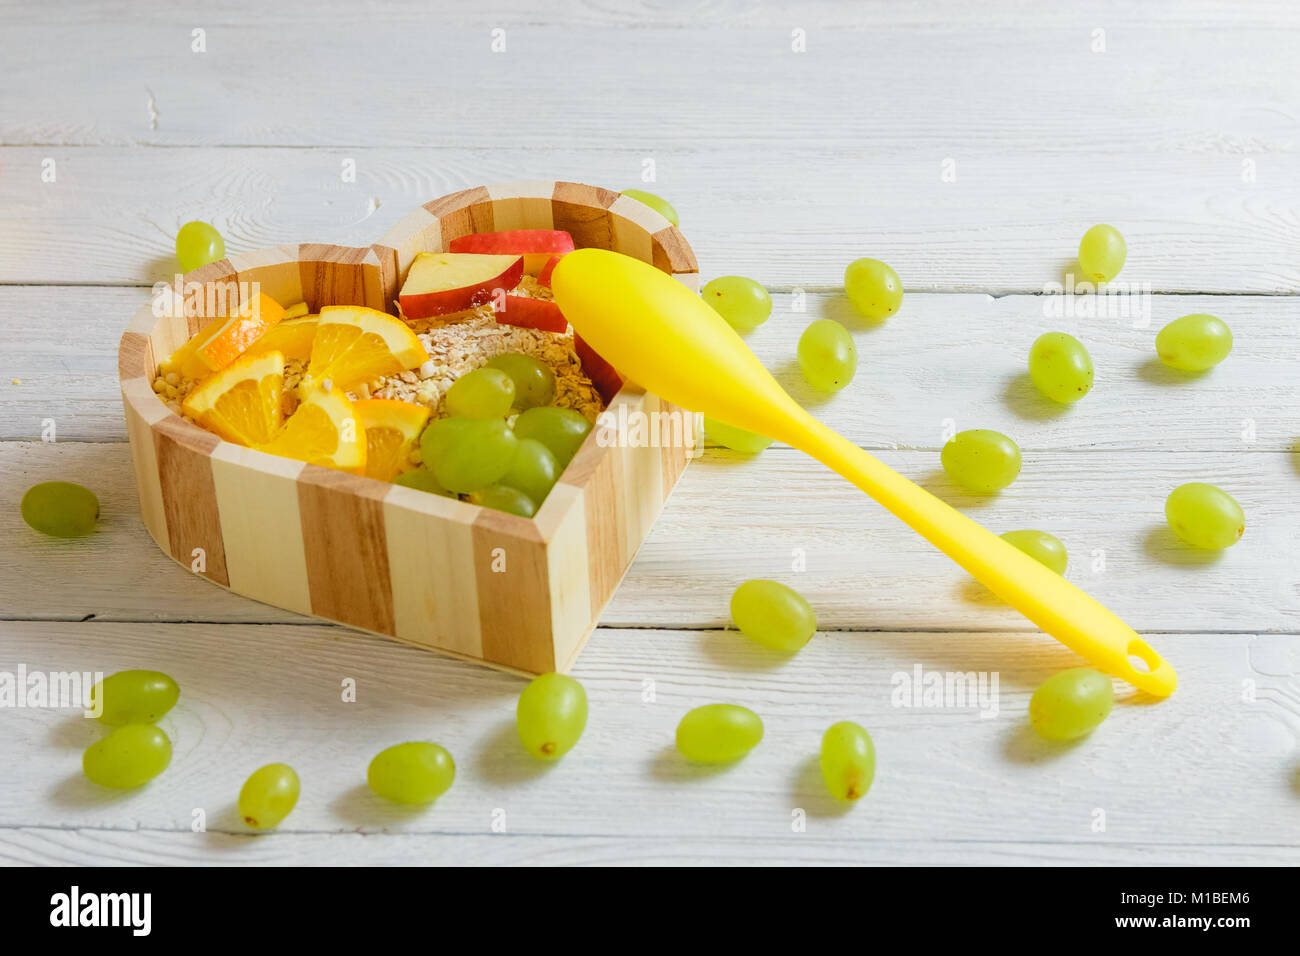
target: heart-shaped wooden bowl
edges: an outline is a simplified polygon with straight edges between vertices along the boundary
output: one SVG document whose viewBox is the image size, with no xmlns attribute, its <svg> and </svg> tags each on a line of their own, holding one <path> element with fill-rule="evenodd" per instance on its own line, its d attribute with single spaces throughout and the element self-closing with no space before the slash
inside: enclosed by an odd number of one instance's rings
<svg viewBox="0 0 1300 956">
<path fill-rule="evenodd" d="M 153 302 L 138 312 L 120 342 L 119 376 L 144 525 L 163 551 L 197 574 L 247 597 L 498 667 L 531 674 L 568 669 L 591 631 L 696 446 L 693 417 L 628 383 L 622 388 L 532 520 L 234 445 L 172 413 L 152 389 L 158 364 L 207 323 L 239 307 L 253 284 L 284 305 L 305 301 L 313 312 L 332 304 L 362 305 L 395 313 L 395 298 L 416 253 L 445 250 L 451 239 L 471 233 L 524 228 L 564 229 L 579 246 L 612 249 L 640 258 L 698 288 L 697 261 L 680 231 L 647 206 L 613 191 L 569 182 L 522 182 L 469 189 L 426 203 L 368 249 L 303 243 L 232 256 L 193 271 L 171 286 L 156 288 Z"/>
</svg>

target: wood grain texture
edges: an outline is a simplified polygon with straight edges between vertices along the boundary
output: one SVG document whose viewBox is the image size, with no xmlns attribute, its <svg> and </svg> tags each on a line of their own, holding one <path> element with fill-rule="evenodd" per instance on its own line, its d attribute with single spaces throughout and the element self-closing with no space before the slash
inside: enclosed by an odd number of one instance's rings
<svg viewBox="0 0 1300 956">
<path fill-rule="evenodd" d="M 166 549 L 170 556 L 196 573 L 224 586 L 229 584 L 221 526 L 210 458 L 220 441 L 216 436 L 185 422 L 177 416 L 169 415 L 152 425 L 152 434 L 145 437 L 152 442 L 160 485 L 168 540 Z"/>
<path fill-rule="evenodd" d="M 729 274 L 750 275 L 772 289 L 821 291 L 840 288 L 847 263 L 867 255 L 890 261 L 909 292 L 1039 293 L 1072 266 L 1081 235 L 1095 222 L 1110 221 L 1122 230 L 1129 245 L 1123 279 L 1160 292 L 1299 293 L 1300 155 L 1288 146 L 1244 143 L 1213 149 L 1126 148 L 1100 135 L 1080 149 L 1059 149 L 1042 138 L 1018 148 L 888 149 L 866 142 L 828 151 L 794 135 L 761 150 L 726 142 L 702 151 L 665 146 L 631 147 L 642 136 L 631 133 L 605 146 L 466 148 L 343 147 L 314 149 L 216 148 L 0 147 L 0 282 L 149 283 L 174 275 L 173 235 L 188 219 L 205 218 L 221 229 L 231 253 L 305 240 L 360 247 L 374 242 L 423 201 L 479 183 L 528 179 L 545 172 L 615 188 L 644 187 L 673 201 L 707 278 Z M 40 184 L 41 161 L 63 160 L 58 183 Z M 156 185 L 145 193 L 119 170 L 137 168 Z M 264 202 L 265 181 L 287 184 L 275 203 Z M 656 182 L 639 181 L 645 156 L 656 159 Z M 357 182 L 340 182 L 340 163 L 357 163 Z M 944 158 L 956 159 L 956 182 L 942 182 Z M 1242 182 L 1245 162 L 1254 163 L 1256 182 Z"/>
<path fill-rule="evenodd" d="M 1289 0 L 1084 1 L 1076 4 L 839 2 L 664 4 L 630 0 L 430 6 L 421 0 L 230 1 L 217 13 L 166 5 L 143 21 L 125 0 L 66 9 L 0 0 L 8 74 L 0 114 L 0 478 L 0 610 L 10 659 L 45 668 L 160 666 L 181 679 L 183 699 L 166 724 L 178 755 L 159 782 L 119 800 L 93 791 L 79 775 L 79 751 L 99 733 L 84 720 L 46 711 L 8 710 L 0 756 L 0 848 L 4 863 L 458 863 L 1294 864 L 1300 695 L 1297 659 L 1295 294 L 1300 291 L 1300 74 L 1293 68 L 1300 8 Z M 634 626 L 596 631 L 577 669 L 593 703 L 582 745 L 545 775 L 518 753 L 510 718 L 518 680 L 253 602 L 201 581 L 163 555 L 143 530 L 125 444 L 123 418 L 113 368 L 122 321 L 143 303 L 148 285 L 175 273 L 171 238 L 185 220 L 216 223 L 232 253 L 307 241 L 365 248 L 422 202 L 481 183 L 543 176 L 660 192 L 679 209 L 704 273 L 752 275 L 773 291 L 806 290 L 806 315 L 785 295 L 751 344 L 788 387 L 800 388 L 789 358 L 803 324 L 823 314 L 850 323 L 862 361 L 857 381 L 833 400 L 795 391 L 819 416 L 947 497 L 935 456 L 947 420 L 1002 428 L 1026 448 L 1026 475 L 993 503 L 957 502 L 997 528 L 1051 525 L 1072 550 L 1071 576 L 1147 632 L 1184 678 L 1178 695 L 1155 708 L 1124 702 L 1085 746 L 1049 752 L 1022 731 L 1028 691 L 1075 658 L 982 597 L 957 570 L 855 492 L 780 447 L 750 462 L 712 449 L 688 471 L 605 618 Z M 1082 231 L 1099 220 L 1119 225 L 1130 243 L 1124 277 L 1159 292 L 1211 292 L 1209 297 L 1155 296 L 1150 330 L 1086 320 L 1064 327 L 1086 341 L 1098 365 L 1098 389 L 1067 414 L 1049 415 L 1020 377 L 1028 341 L 1053 327 L 1040 294 L 1068 268 Z M 829 629 L 793 661 L 776 661 L 721 626 L 735 581 L 760 574 L 798 582 Z M 722 774 L 688 774 L 672 761 L 671 728 L 684 708 L 718 698 L 749 702 L 767 721 L 768 739 L 746 762 Z M 433 736 L 457 755 L 458 783 L 428 814 L 398 816 L 363 789 L 364 762 L 394 740 Z M 1166 489 L 1192 475 L 1225 484 L 1247 506 L 1247 538 L 1216 561 L 1199 563 L 1158 532 Z M 849 715 L 872 728 L 882 769 L 868 801 L 844 815 L 825 805 L 810 757 L 824 725 Z M 1177 380 L 1150 362 L 1154 329 L 1195 310 L 1222 314 L 1237 334 L 1233 357 L 1207 377 Z M 1001 672 L 1001 714 L 892 707 L 889 679 L 915 667 Z M 30 483 L 51 477 L 85 482 L 102 498 L 101 530 L 84 540 L 45 540 L 20 523 L 15 502 Z M 290 758 L 309 785 L 285 832 L 249 839 L 233 815 L 234 795 L 251 765 Z M 859 327 L 835 295 L 846 262 L 865 254 L 889 260 L 909 291 L 902 313 L 883 327 Z M 410 82 L 410 62 L 438 62 L 439 97 Z M 320 110 L 382 88 L 384 109 Z M 208 810 L 208 833 L 189 832 L 192 807 Z M 58 444 L 18 443 L 52 424 Z M 207 29 L 208 53 L 190 52 L 193 27 Z M 358 680 L 357 703 L 340 701 L 343 679 Z M 504 28 L 507 51 L 491 53 L 491 29 Z M 795 810 L 807 811 L 807 833 L 790 832 Z M 626 96 L 589 77 L 616 75 Z M 545 95 L 518 109 L 544 75 Z M 488 831 L 503 809 L 508 833 Z M 393 249 L 400 270 L 415 250 Z"/>
<path fill-rule="evenodd" d="M 304 614 L 312 613 L 311 589 L 298 483 L 306 466 L 303 462 L 257 452 L 223 441 L 211 453 L 211 467 L 231 590 L 250 598 Z"/>
<path fill-rule="evenodd" d="M 1072 556 L 1069 576 L 1172 656 L 1158 633 L 1196 628 L 1300 634 L 1300 562 L 1293 543 L 1300 535 L 1300 517 L 1291 503 L 1300 462 L 1285 454 L 1113 453 L 1037 452 L 1026 455 L 1022 476 L 995 500 L 964 496 L 940 477 L 936 452 L 880 452 L 881 459 L 996 531 L 1038 527 L 1060 536 Z M 741 580 L 769 576 L 790 582 L 806 594 L 826 629 L 1027 629 L 1019 614 L 997 604 L 952 563 L 846 483 L 797 453 L 773 448 L 752 460 L 711 448 L 686 471 L 602 620 L 607 626 L 700 628 L 725 626 L 730 593 Z M 0 530 L 14 545 L 0 551 L 0 580 L 17 582 L 5 591 L 5 618 L 95 617 L 104 620 L 302 621 L 297 616 L 237 598 L 193 579 L 162 557 L 139 524 L 128 450 L 124 444 L 0 442 L 0 500 L 16 501 L 32 482 L 56 477 L 88 483 L 105 502 L 102 534 L 52 547 L 23 525 L 16 509 L 0 510 Z M 1247 515 L 1247 533 L 1239 544 L 1217 556 L 1188 551 L 1164 528 L 1163 503 L 1169 489 L 1196 479 L 1215 481 L 1239 499 Z M 131 583 L 148 578 L 151 600 L 142 605 Z M 807 571 L 792 570 L 800 557 Z"/>
<path fill-rule="evenodd" d="M 159 314 L 147 306 L 138 311 L 120 342 L 119 363 L 130 438 L 151 446 L 132 455 L 133 464 L 157 470 L 137 477 L 145 522 L 174 557 L 195 556 L 195 570 L 254 599 L 525 673 L 541 673 L 569 666 L 590 631 L 616 583 L 653 521 L 666 494 L 662 453 L 646 433 L 607 448 L 591 445 L 588 454 L 624 458 L 614 496 L 596 509 L 616 515 L 623 546 L 612 553 L 585 548 L 585 500 L 578 477 L 567 517 L 550 507 L 551 524 L 450 504 L 385 503 L 390 486 L 311 466 L 275 464 L 168 416 L 152 432 L 135 426 L 156 417 L 161 403 L 151 390 L 154 357 L 164 357 L 185 338 L 182 327 L 197 324 L 178 312 Z M 354 303 L 389 309 L 400 280 L 398 250 L 448 244 L 469 230 L 492 228 L 498 220 L 537 229 L 561 221 L 606 222 L 617 194 L 592 186 L 563 182 L 524 183 L 474 188 L 424 204 L 427 219 L 404 220 L 416 234 L 389 231 L 379 244 L 364 248 L 307 243 L 233 255 L 189 273 L 177 297 L 201 303 L 205 315 L 223 314 L 243 299 L 275 293 L 284 305 L 302 299 L 309 310 Z M 682 250 L 664 268 L 679 268 L 690 247 L 675 228 L 657 221 L 658 240 L 642 229 L 646 243 Z M 658 402 L 637 388 L 614 397 L 620 417 L 643 416 Z M 610 246 L 614 237 L 607 228 L 577 238 L 580 245 Z M 600 601 L 570 581 L 595 577 Z M 162 485 L 162 519 L 151 496 L 155 478 Z M 210 543 L 221 551 L 213 568 L 204 567 Z M 424 576 L 431 571 L 444 574 L 437 583 Z M 599 561 L 613 562 L 609 569 L 592 568 Z M 390 540 L 389 527 L 402 522 Z"/>
<path fill-rule="evenodd" d="M 367 284 L 363 262 L 369 249 L 338 247 L 315 243 L 304 243 L 298 250 L 303 300 L 307 302 L 309 309 L 314 312 L 327 305 L 365 305 L 373 308 L 367 297 Z M 380 288 L 373 277 L 370 283 L 372 289 Z"/>
<path fill-rule="evenodd" d="M 1024 726 L 1029 694 L 1042 678 L 1074 660 L 1066 650 L 1013 634 L 822 633 L 794 659 L 780 660 L 732 632 L 598 631 L 574 672 L 588 690 L 591 717 L 580 745 L 545 774 L 520 750 L 511 715 L 520 679 L 338 628 L 24 623 L 8 627 L 10 645 L 30 669 L 110 671 L 146 660 L 173 675 L 183 688 L 180 704 L 160 722 L 176 749 L 171 768 L 147 788 L 123 797 L 97 790 L 80 776 L 79 753 L 102 729 L 65 711 L 11 709 L 0 756 L 24 772 L 0 777 L 0 843 L 9 859 L 158 861 L 169 856 L 266 862 L 343 852 L 320 844 L 327 834 L 372 834 L 379 847 L 367 860 L 407 860 L 405 846 L 438 847 L 440 862 L 598 860 L 639 863 L 638 848 L 661 845 L 649 858 L 777 860 L 860 862 L 1191 862 L 1193 849 L 1223 861 L 1295 863 L 1300 855 L 1294 832 L 1278 825 L 1294 805 L 1295 735 L 1300 729 L 1300 694 L 1293 646 L 1279 636 L 1205 633 L 1179 636 L 1184 687 L 1166 702 L 1145 706 L 1122 692 L 1109 721 L 1082 746 L 1060 749 L 1037 740 Z M 414 815 L 383 803 L 364 788 L 364 769 L 372 754 L 397 739 L 438 739 L 458 760 L 457 782 L 433 808 Z M 742 763 L 719 774 L 687 766 L 672 751 L 673 728 L 685 709 L 717 698 L 747 703 L 766 721 L 765 741 Z M 818 738 L 828 723 L 848 716 L 871 728 L 878 751 L 878 774 L 868 799 L 847 813 L 826 797 L 814 763 Z M 249 768 L 273 760 L 290 760 L 307 785 L 294 813 L 269 838 L 247 839 L 234 813 L 234 797 Z M 899 707 L 898 680 L 919 665 L 926 670 L 998 672 L 998 694 L 985 706 Z M 507 833 L 490 858 L 476 856 L 503 809 Z M 190 832 L 193 808 L 205 810 L 207 832 Z M 610 841 L 602 853 L 579 841 L 593 833 Z M 355 682 L 356 702 L 341 699 L 344 678 Z M 791 832 L 798 811 L 806 817 L 807 832 Z M 1105 813 L 1105 832 L 1092 830 L 1098 808 Z M 539 849 L 531 838 L 551 837 L 552 849 Z M 95 841 L 80 838 L 82 829 L 104 831 Z"/>
<path fill-rule="evenodd" d="M 1269 296 L 1151 296 L 1147 328 L 1133 328 L 1140 318 L 1055 317 L 1044 313 L 1070 302 L 1051 302 L 1040 296 L 907 295 L 897 316 L 876 326 L 857 318 L 842 295 L 775 296 L 772 318 L 746 340 L 792 395 L 824 421 L 863 447 L 938 450 L 949 420 L 957 427 L 991 427 L 1011 435 L 1026 450 L 1124 451 L 1183 450 L 1240 454 L 1289 451 L 1300 437 L 1300 386 L 1293 371 L 1298 339 L 1293 299 Z M 0 357 L 0 439 L 39 439 L 44 419 L 53 419 L 63 440 L 122 440 L 124 436 L 115 377 L 121 318 L 145 300 L 144 290 L 31 287 L 0 287 L 0 330 L 9 346 Z M 1042 399 L 1026 379 L 1027 349 L 1039 333 L 1056 330 L 1070 332 L 1086 343 L 1097 369 L 1097 385 L 1083 401 L 1063 410 Z M 1231 357 L 1207 375 L 1185 376 L 1166 369 L 1154 356 L 1154 333 L 1170 320 L 1195 311 L 1220 315 L 1236 332 Z M 827 316 L 848 326 L 859 350 L 859 370 L 852 385 L 832 397 L 814 391 L 805 384 L 793 360 L 799 336 L 809 322 Z M 45 330 L 69 314 L 78 316 L 77 336 L 53 338 Z"/>
<path fill-rule="evenodd" d="M 295 42 L 254 14 L 231 15 L 212 27 L 208 53 L 191 52 L 192 15 L 132 24 L 131 44 L 104 45 L 102 31 L 119 23 L 111 3 L 71 23 L 56 10 L 21 10 L 8 30 L 14 83 L 1 126 L 4 143 L 330 146 L 340 144 L 490 147 L 646 143 L 699 148 L 702 142 L 741 141 L 760 147 L 793 139 L 833 148 L 922 144 L 935 151 L 1009 144 L 1077 151 L 1100 142 L 1150 144 L 1171 149 L 1243 148 L 1292 143 L 1294 74 L 1286 65 L 1299 27 L 1294 9 L 1275 2 L 1152 4 L 1147 10 L 1110 0 L 1027 18 L 1020 3 L 995 4 L 976 15 L 954 0 L 917 10 L 885 3 L 757 8 L 735 3 L 669 10 L 643 3 L 551 4 L 543 21 L 535 7 L 431 16 L 420 4 L 348 9 L 338 0 L 320 6 L 309 24 L 285 11 Z M 622 89 L 638 91 L 634 108 L 610 110 L 605 87 L 574 66 L 597 49 Z M 69 75 L 42 53 L 51 29 L 61 30 L 64 62 L 94 64 L 94 74 L 73 75 L 80 100 L 68 101 Z M 321 111 L 319 102 L 355 102 L 359 82 L 385 93 L 385 108 Z M 439 95 L 434 102 L 407 73 L 413 60 L 439 63 Z M 565 109 L 518 109 L 518 91 L 546 76 L 548 100 Z M 315 55 L 319 49 L 347 50 L 353 66 L 346 70 Z M 1092 53 L 1092 30 L 1107 30 L 1106 53 Z M 491 29 L 505 28 L 506 48 L 493 53 Z M 807 53 L 792 50 L 796 27 L 807 33 Z M 870 91 L 872 109 L 859 109 L 864 90 Z M 1077 95 L 1083 83 L 1097 95 Z M 138 95 L 121 95 L 129 81 Z"/>
<path fill-rule="evenodd" d="M 473 511 L 455 502 L 393 484 L 385 496 L 383 507 L 390 582 L 393 599 L 395 632 L 404 640 L 477 659 L 484 656 L 475 563 L 467 557 L 473 554 Z"/>
<path fill-rule="evenodd" d="M 26 826 L 0 830 L 0 860 L 10 865 L 73 865 L 91 863 L 110 866 L 177 865 L 230 866 L 427 866 L 432 859 L 463 866 L 792 866 L 1090 866 L 1295 866 L 1295 849 L 1289 846 L 1191 845 L 1126 846 L 1112 841 L 1029 843 L 1022 841 L 845 841 L 812 837 L 757 842 L 750 838 L 649 837 L 571 836 L 558 840 L 548 835 L 471 835 L 451 833 L 401 833 L 385 839 L 380 834 L 351 832 L 303 834 L 265 839 L 235 833 L 209 832 L 198 839 L 192 833 L 139 828 L 130 831 Z"/>
<path fill-rule="evenodd" d="M 384 484 L 331 469 L 307 465 L 297 478 L 298 498 L 312 614 L 384 634 L 394 635 L 393 597 L 389 581 L 389 557 L 382 501 L 388 489 Z"/>
<path fill-rule="evenodd" d="M 457 558 L 471 563 L 474 570 L 483 661 L 535 674 L 555 670 L 557 666 L 546 545 L 534 523 L 528 519 L 480 508 L 472 527 L 472 548 Z M 565 567 L 563 574 L 589 572 L 587 568 Z"/>
</svg>

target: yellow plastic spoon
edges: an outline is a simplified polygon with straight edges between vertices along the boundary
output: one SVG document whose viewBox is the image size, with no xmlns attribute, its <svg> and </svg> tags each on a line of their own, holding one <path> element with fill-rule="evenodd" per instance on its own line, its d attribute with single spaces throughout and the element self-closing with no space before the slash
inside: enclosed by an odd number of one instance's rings
<svg viewBox="0 0 1300 956">
<path fill-rule="evenodd" d="M 865 491 L 1040 628 L 1100 668 L 1155 696 L 1166 697 L 1176 689 L 1176 672 L 1138 634 L 1079 588 L 891 469 L 808 414 L 778 384 L 734 330 L 718 314 L 681 283 L 650 265 L 618 253 L 588 247 L 565 255 L 554 269 L 551 286 L 558 305 L 582 337 L 621 373 L 652 392 L 681 407 L 784 442 L 811 455 Z M 1134 668 L 1131 655 L 1146 663 L 1146 672 Z"/>
</svg>

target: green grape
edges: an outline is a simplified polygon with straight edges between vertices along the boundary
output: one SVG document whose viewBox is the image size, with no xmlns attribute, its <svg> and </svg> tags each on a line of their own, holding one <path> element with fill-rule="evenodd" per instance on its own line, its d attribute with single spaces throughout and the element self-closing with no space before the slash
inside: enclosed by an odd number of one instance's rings
<svg viewBox="0 0 1300 956">
<path fill-rule="evenodd" d="M 705 417 L 703 421 L 707 434 L 720 444 L 732 450 L 749 455 L 757 454 L 771 445 L 773 439 Z"/>
<path fill-rule="evenodd" d="M 1181 540 L 1194 547 L 1206 549 L 1223 549 L 1235 544 L 1243 536 L 1245 520 L 1243 510 L 1234 498 L 1217 487 L 1210 484 L 1195 482 L 1181 485 L 1170 492 L 1165 505 L 1166 518 L 1171 529 Z"/>
<path fill-rule="evenodd" d="M 1048 533 L 1036 530 L 1018 530 L 1004 533 L 1000 537 L 1042 564 L 1059 574 L 1064 575 L 1068 562 L 1068 555 L 1065 547 L 1059 539 Z"/>
<path fill-rule="evenodd" d="M 632 198 L 652 208 L 675 226 L 680 226 L 678 214 L 672 205 L 662 198 L 652 193 L 638 189 L 628 189 L 622 191 L 622 195 Z"/>
<path fill-rule="evenodd" d="M 448 491 L 439 484 L 433 472 L 426 468 L 420 467 L 403 472 L 393 479 L 394 484 L 445 497 L 456 497 Z"/>
<path fill-rule="evenodd" d="M 772 302 L 769 293 L 755 280 L 739 276 L 722 276 L 709 281 L 704 287 L 701 294 L 705 302 L 721 315 L 724 320 L 738 332 L 745 333 L 751 332 L 766 321 L 771 314 Z"/>
<path fill-rule="evenodd" d="M 820 766 L 824 782 L 832 795 L 838 800 L 855 801 L 866 794 L 874 779 L 876 756 L 873 742 L 867 731 L 858 724 L 848 721 L 840 721 L 828 728 L 822 738 L 820 753 Z"/>
<path fill-rule="evenodd" d="M 1119 274 L 1125 262 L 1126 256 L 1126 244 L 1122 235 L 1112 226 L 1101 224 L 1089 228 L 1080 241 L 1078 253 L 1078 264 L 1085 277 L 1095 282 L 1104 282 L 1112 280 Z"/>
<path fill-rule="evenodd" d="M 515 435 L 520 439 L 533 439 L 539 441 L 552 452 L 561 471 L 568 465 L 592 428 L 591 423 L 577 411 L 550 406 L 543 406 L 526 410 L 519 415 L 514 426 Z"/>
<path fill-rule="evenodd" d="M 1110 677 L 1088 668 L 1075 668 L 1058 673 L 1044 681 L 1033 694 L 1029 706 L 1030 721 L 1035 731 L 1044 738 L 1055 741 L 1067 741 L 1080 738 L 1092 732 L 1110 713 L 1113 702 L 1113 687 Z"/>
<path fill-rule="evenodd" d="M 34 485 L 27 490 L 20 503 L 20 511 L 25 522 L 37 531 L 50 536 L 67 538 L 87 535 L 94 530 L 100 513 L 98 498 L 89 489 L 74 483 L 59 481 L 49 481 Z"/>
<path fill-rule="evenodd" d="M 444 418 L 431 421 L 420 436 L 421 457 L 424 467 L 429 468 L 433 462 L 440 458 L 455 436 L 473 420 L 465 418 Z"/>
<path fill-rule="evenodd" d="M 1029 354 L 1028 367 L 1032 382 L 1044 396 L 1058 403 L 1068 404 L 1079 400 L 1092 389 L 1094 376 L 1093 363 L 1085 347 L 1074 337 L 1062 332 L 1048 332 L 1035 339 Z"/>
<path fill-rule="evenodd" d="M 283 763 L 274 763 L 262 767 L 252 773 L 241 788 L 238 798 L 238 812 L 245 824 L 254 829 L 269 829 L 278 826 L 294 808 L 300 795 L 300 780 L 293 768 Z"/>
<path fill-rule="evenodd" d="M 129 789 L 143 785 L 161 773 L 169 764 L 172 754 L 171 742 L 163 731 L 151 724 L 126 724 L 113 730 L 105 737 L 89 746 L 83 754 L 83 772 L 88 779 L 99 785 L 115 789 Z"/>
<path fill-rule="evenodd" d="M 962 431 L 946 443 L 941 453 L 941 463 L 948 476 L 969 492 L 977 494 L 992 494 L 1011 484 L 1019 474 L 1022 462 L 1020 450 L 1014 441 L 999 432 L 983 429 Z"/>
<path fill-rule="evenodd" d="M 470 372 L 455 381 L 445 395 L 447 414 L 453 418 L 485 419 L 504 418 L 513 406 L 515 398 L 515 385 L 510 375 L 500 369 L 483 367 Z"/>
<path fill-rule="evenodd" d="M 857 352 L 850 334 L 840 323 L 830 319 L 822 319 L 813 322 L 806 328 L 799 341 L 797 349 L 798 363 L 805 378 L 813 387 L 826 391 L 837 391 L 843 388 L 852 380 L 857 368 Z"/>
<path fill-rule="evenodd" d="M 182 226 L 176 235 L 175 244 L 177 259 L 183 272 L 188 272 L 225 257 L 224 240 L 218 231 L 208 223 L 201 221 L 191 221 Z"/>
<path fill-rule="evenodd" d="M 468 500 L 473 504 L 526 518 L 532 517 L 536 511 L 536 507 L 532 500 L 523 492 L 503 484 L 493 484 L 470 492 Z"/>
<path fill-rule="evenodd" d="M 778 582 L 758 579 L 744 582 L 733 594 L 730 604 L 731 616 L 738 629 L 749 638 L 769 648 L 789 653 L 799 650 L 810 640 L 817 628 L 816 615 L 808 603 L 798 592 Z"/>
<path fill-rule="evenodd" d="M 547 405 L 553 400 L 556 389 L 555 373 L 548 365 L 533 357 L 522 353 L 505 353 L 488 360 L 486 367 L 502 371 L 510 377 L 514 386 L 514 406 L 521 409 Z"/>
<path fill-rule="evenodd" d="M 1220 319 L 1210 314 L 1189 314 L 1170 322 L 1156 335 L 1156 352 L 1164 364 L 1175 369 L 1194 372 L 1208 369 L 1222 362 L 1231 351 L 1233 340 L 1231 329 Z"/>
<path fill-rule="evenodd" d="M 743 757 L 761 741 L 763 734 L 762 720 L 753 711 L 738 705 L 716 703 L 698 707 L 688 712 L 679 723 L 676 733 L 676 746 L 679 752 L 690 761 L 701 763 L 727 763 Z"/>
<path fill-rule="evenodd" d="M 172 708 L 179 698 L 180 689 L 176 682 L 165 673 L 149 670 L 127 670 L 113 674 L 97 683 L 91 690 L 92 708 L 102 704 L 102 710 L 98 718 L 102 723 L 112 726 L 155 722 Z"/>
<path fill-rule="evenodd" d="M 845 292 L 856 311 L 864 317 L 875 320 L 885 319 L 896 313 L 901 305 L 904 293 L 901 282 L 895 271 L 886 263 L 870 258 L 859 258 L 846 267 L 844 279 Z"/>
<path fill-rule="evenodd" d="M 501 484 L 524 493 L 536 507 L 540 507 L 558 478 L 559 468 L 554 456 L 546 446 L 534 439 L 524 439 L 519 442 L 518 450 L 509 469 L 501 480 Z"/>
<path fill-rule="evenodd" d="M 585 729 L 588 713 L 587 698 L 582 684 L 570 677 L 556 673 L 547 673 L 534 678 L 521 693 L 516 710 L 517 731 L 524 748 L 534 757 L 541 759 L 558 759 L 574 747 Z"/>
<path fill-rule="evenodd" d="M 443 487 L 455 493 L 469 493 L 495 483 L 509 470 L 517 451 L 518 441 L 503 419 L 470 420 L 453 430 L 445 445 L 436 436 L 432 444 L 436 453 L 430 464 L 436 480 Z"/>
<path fill-rule="evenodd" d="M 455 772 L 454 760 L 447 750 L 438 744 L 424 741 L 414 741 L 391 746 L 375 756 L 369 765 L 367 775 L 368 784 L 373 792 L 395 803 L 410 805 L 427 804 L 445 793 L 453 783 Z"/>
</svg>

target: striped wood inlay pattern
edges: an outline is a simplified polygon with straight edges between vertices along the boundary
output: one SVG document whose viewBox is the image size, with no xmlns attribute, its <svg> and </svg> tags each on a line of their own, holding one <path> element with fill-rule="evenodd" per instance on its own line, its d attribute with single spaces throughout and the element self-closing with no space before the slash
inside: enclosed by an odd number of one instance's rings
<svg viewBox="0 0 1300 956">
<path fill-rule="evenodd" d="M 336 470 L 307 464 L 298 477 L 297 489 L 312 614 L 394 636 L 394 612 L 389 570 L 390 566 L 382 500 L 387 489 L 384 484 Z"/>
<path fill-rule="evenodd" d="M 223 540 L 210 456 L 222 439 L 187 423 L 177 416 L 170 414 L 152 425 L 170 553 L 176 559 L 206 577 L 223 585 L 229 584 Z M 202 549 L 202 556 L 196 554 L 197 549 Z"/>
<path fill-rule="evenodd" d="M 303 525 L 299 504 L 299 478 L 306 466 L 303 462 L 261 453 L 224 441 L 212 451 L 211 467 L 224 544 L 230 588 L 251 598 L 305 614 L 313 612 Z"/>
<path fill-rule="evenodd" d="M 382 500 L 396 635 L 407 641 L 471 658 L 484 657 L 475 562 L 468 559 L 474 548 L 473 520 L 477 510 L 462 503 L 393 484 Z"/>
<path fill-rule="evenodd" d="M 554 670 L 556 666 L 553 639 L 546 545 L 535 523 L 530 520 L 488 509 L 480 509 L 474 522 L 472 562 L 475 572 L 480 619 L 483 659 L 534 673 Z"/>
<path fill-rule="evenodd" d="M 121 340 L 119 370 L 144 522 L 161 547 L 186 567 L 199 546 L 207 553 L 204 576 L 252 598 L 515 671 L 534 673 L 570 667 L 688 460 L 680 426 L 654 425 L 654 414 L 672 409 L 630 384 L 613 397 L 609 411 L 641 429 L 635 448 L 624 441 L 603 446 L 594 430 L 533 521 L 235 446 L 171 414 L 151 388 L 157 364 L 204 326 L 227 315 L 257 288 L 286 306 L 304 300 L 314 312 L 324 305 L 353 303 L 392 312 L 402 277 L 418 251 L 441 251 L 453 239 L 472 232 L 534 228 L 567 229 L 579 245 L 612 248 L 655 264 L 693 287 L 698 281 L 696 261 L 681 233 L 652 209 L 609 190 L 573 183 L 545 181 L 485 185 L 434 200 L 414 211 L 374 245 L 358 249 L 303 242 L 234 255 L 186 275 L 178 314 L 154 315 L 152 303 L 139 311 Z M 638 425 L 626 416 L 649 416 Z"/>
</svg>

